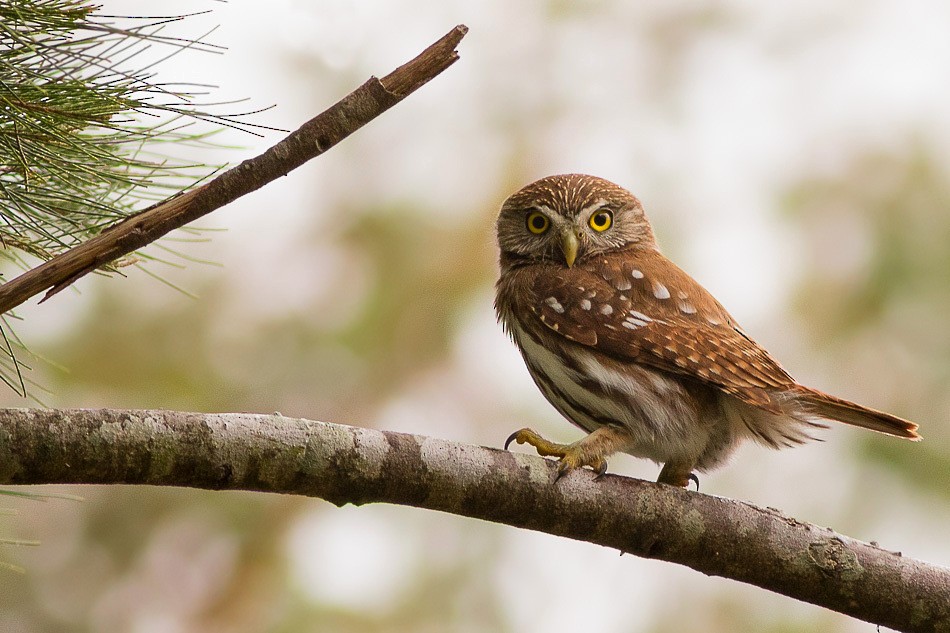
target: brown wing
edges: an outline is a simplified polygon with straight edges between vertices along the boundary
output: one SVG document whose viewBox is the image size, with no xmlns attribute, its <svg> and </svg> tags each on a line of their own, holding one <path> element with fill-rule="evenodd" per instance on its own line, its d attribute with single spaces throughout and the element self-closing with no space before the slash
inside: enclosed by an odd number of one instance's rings
<svg viewBox="0 0 950 633">
<path fill-rule="evenodd" d="M 528 289 L 529 308 L 545 326 L 576 342 L 618 359 L 639 363 L 705 383 L 747 402 L 777 412 L 781 411 L 775 392 L 788 390 L 797 383 L 769 354 L 746 335 L 717 301 L 688 275 L 655 251 L 643 252 L 627 251 L 583 262 L 570 269 L 551 265 L 527 274 L 534 277 L 522 286 Z"/>
</svg>

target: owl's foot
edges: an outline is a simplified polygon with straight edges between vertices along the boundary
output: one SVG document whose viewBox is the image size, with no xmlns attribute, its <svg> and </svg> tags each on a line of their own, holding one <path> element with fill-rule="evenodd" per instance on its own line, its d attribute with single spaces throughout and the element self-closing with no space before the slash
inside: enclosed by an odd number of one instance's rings
<svg viewBox="0 0 950 633">
<path fill-rule="evenodd" d="M 534 447 L 540 456 L 551 456 L 558 457 L 558 469 L 555 481 L 571 470 L 586 466 L 592 469 L 598 478 L 607 472 L 607 457 L 627 447 L 630 443 L 629 433 L 619 428 L 604 426 L 578 441 L 570 444 L 558 444 L 545 439 L 532 430 L 525 428 L 514 433 L 505 441 L 505 450 L 513 442 L 520 444 L 528 444 Z"/>
<path fill-rule="evenodd" d="M 534 447 L 539 455 L 544 457 L 551 456 L 558 458 L 557 473 L 555 481 L 571 470 L 587 466 L 594 470 L 598 478 L 606 472 L 608 462 L 604 456 L 590 454 L 582 444 L 586 438 L 571 444 L 563 444 L 555 443 L 545 439 L 531 429 L 524 428 L 510 435 L 504 446 L 506 450 L 513 441 L 519 444 L 528 444 Z"/>
<path fill-rule="evenodd" d="M 657 482 L 680 487 L 687 488 L 690 481 L 695 482 L 697 491 L 699 490 L 699 480 L 697 475 L 692 472 L 692 467 L 688 465 L 676 464 L 672 462 L 667 462 L 662 469 Z"/>
</svg>

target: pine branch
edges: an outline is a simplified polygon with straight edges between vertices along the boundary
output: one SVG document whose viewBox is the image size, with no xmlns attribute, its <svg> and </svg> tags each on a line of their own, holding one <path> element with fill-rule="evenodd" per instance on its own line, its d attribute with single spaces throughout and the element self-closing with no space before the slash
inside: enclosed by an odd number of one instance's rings
<svg viewBox="0 0 950 633">
<path fill-rule="evenodd" d="M 26 268 L 24 254 L 46 260 L 100 232 L 102 228 L 129 216 L 137 207 L 200 181 L 211 169 L 156 152 L 159 143 L 185 145 L 203 141 L 211 132 L 193 131 L 190 126 L 199 120 L 252 131 L 256 126 L 241 123 L 242 114 L 218 115 L 195 108 L 196 86 L 157 84 L 153 72 L 155 65 L 185 50 L 220 52 L 219 48 L 198 40 L 163 36 L 162 32 L 170 22 L 183 22 L 188 17 L 111 19 L 98 13 L 97 7 L 83 0 L 11 0 L 0 4 L 0 256 Z M 157 62 L 145 59 L 165 53 Z"/>
<path fill-rule="evenodd" d="M 0 313 L 5 313 L 38 293 L 48 290 L 44 300 L 64 289 L 81 277 L 160 238 L 169 232 L 197 219 L 278 178 L 324 152 L 396 104 L 454 63 L 459 58 L 455 48 L 467 31 L 467 27 L 459 25 L 412 60 L 381 79 L 373 78 L 259 156 L 247 160 L 199 187 L 148 208 L 108 228 L 100 234 L 0 286 Z"/>
<path fill-rule="evenodd" d="M 437 510 L 586 541 L 638 556 L 683 564 L 706 574 L 734 579 L 900 631 L 950 631 L 950 571 L 750 504 L 610 474 L 596 481 L 591 471 L 576 471 L 554 484 L 555 464 L 537 457 L 425 437 L 271 415 L 190 413 L 168 411 L 0 409 L 0 484 L 123 484 L 179 486 L 217 490 L 244 490 L 303 495 L 325 499 L 337 505 L 384 502 Z"/>
<path fill-rule="evenodd" d="M 138 209 L 201 182 L 216 168 L 175 157 L 175 149 L 211 144 L 207 138 L 225 126 L 256 134 L 263 126 L 242 121 L 254 112 L 218 114 L 221 104 L 199 104 L 197 100 L 207 85 L 157 83 L 154 68 L 183 51 L 222 52 L 221 48 L 203 41 L 210 32 L 195 39 L 165 34 L 171 25 L 199 14 L 147 18 L 107 16 L 87 0 L 7 0 L 0 3 L 0 259 L 26 271 L 35 259 L 49 260 L 133 214 Z M 9 311 L 0 317 L 0 380 L 24 398 L 32 382 L 23 370 L 29 368 L 21 359 L 38 360 L 17 337 L 8 319 L 17 318 Z M 102 267 L 106 272 L 150 258 L 142 253 Z M 7 280 L 8 266 L 0 267 L 0 281 Z"/>
</svg>

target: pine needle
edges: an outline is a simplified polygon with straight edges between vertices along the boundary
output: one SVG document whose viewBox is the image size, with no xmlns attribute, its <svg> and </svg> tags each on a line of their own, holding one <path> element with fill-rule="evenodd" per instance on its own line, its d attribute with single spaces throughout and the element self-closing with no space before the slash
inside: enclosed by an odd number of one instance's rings
<svg viewBox="0 0 950 633">
<path fill-rule="evenodd" d="M 186 50 L 220 54 L 223 49 L 206 41 L 214 28 L 191 40 L 169 32 L 194 15 L 124 17 L 99 14 L 97 6 L 81 0 L 10 0 L 0 3 L 0 256 L 19 269 L 37 260 L 47 260 L 90 238 L 142 208 L 192 186 L 218 169 L 173 157 L 175 149 L 210 145 L 209 136 L 225 126 L 253 133 L 265 128 L 244 122 L 248 116 L 260 111 L 219 114 L 210 111 L 224 104 L 198 104 L 208 86 L 155 82 L 155 67 Z M 21 396 L 26 395 L 29 382 L 16 355 L 26 351 L 4 318 L 0 331 L 0 379 Z M 140 253 L 133 263 L 161 259 Z M 102 270 L 116 273 L 116 264 Z M 178 256 L 177 250 L 164 249 L 166 253 Z M 179 257 L 186 262 L 199 259 Z"/>
</svg>

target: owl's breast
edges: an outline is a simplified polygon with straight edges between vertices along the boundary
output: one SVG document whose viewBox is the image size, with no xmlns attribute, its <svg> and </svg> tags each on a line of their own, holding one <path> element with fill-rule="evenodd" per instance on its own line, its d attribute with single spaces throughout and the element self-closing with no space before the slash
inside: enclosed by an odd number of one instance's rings
<svg viewBox="0 0 950 633">
<path fill-rule="evenodd" d="M 695 456 L 701 454 L 712 429 L 710 424 L 718 412 L 715 406 L 704 406 L 715 397 L 699 398 L 683 383 L 672 376 L 634 363 L 616 361 L 583 346 L 564 339 L 537 337 L 525 330 L 516 318 L 509 324 L 509 331 L 524 360 L 530 375 L 544 396 L 563 417 L 589 433 L 603 425 L 619 425 L 629 430 L 636 441 L 625 451 L 631 454 L 663 462 L 683 456 Z"/>
</svg>

